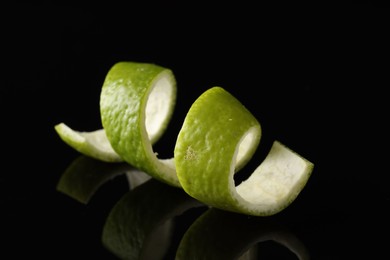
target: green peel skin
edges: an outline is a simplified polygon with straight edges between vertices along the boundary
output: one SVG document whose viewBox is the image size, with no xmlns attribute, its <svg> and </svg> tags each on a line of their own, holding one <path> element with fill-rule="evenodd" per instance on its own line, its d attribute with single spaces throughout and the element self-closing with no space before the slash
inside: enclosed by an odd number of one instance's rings
<svg viewBox="0 0 390 260">
<path fill-rule="evenodd" d="M 314 164 L 280 142 L 275 140 L 268 154 L 247 180 L 235 187 L 234 174 L 244 167 L 252 158 L 260 142 L 262 132 L 260 123 L 243 104 L 222 87 L 216 86 L 210 88 L 200 95 L 190 107 L 176 141 L 173 158 L 158 158 L 158 153 L 153 150 L 153 146 L 167 130 L 176 102 L 176 80 L 173 73 L 170 69 L 151 63 L 129 62 L 118 62 L 108 71 L 101 90 L 100 107 L 102 129 L 91 132 L 75 131 L 64 123 L 56 124 L 55 129 L 63 141 L 84 155 L 106 162 L 125 162 L 141 172 L 145 172 L 153 178 L 170 186 L 183 189 L 188 195 L 209 206 L 224 210 L 254 216 L 270 216 L 282 211 L 294 201 L 305 186 L 314 168 Z"/>
</svg>

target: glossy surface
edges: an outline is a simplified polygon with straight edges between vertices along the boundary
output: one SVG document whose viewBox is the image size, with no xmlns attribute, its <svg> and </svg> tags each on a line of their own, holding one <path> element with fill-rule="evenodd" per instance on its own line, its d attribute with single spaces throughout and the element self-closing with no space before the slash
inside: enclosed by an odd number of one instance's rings
<svg viewBox="0 0 390 260">
<path fill-rule="evenodd" d="M 157 63 L 172 69 L 178 80 L 177 106 L 166 132 L 155 145 L 161 157 L 171 157 L 177 134 L 190 105 L 204 91 L 214 85 L 223 86 L 242 102 L 259 120 L 262 126 L 262 139 L 252 161 L 236 174 L 235 180 L 238 184 L 255 168 L 276 138 L 317 165 L 310 179 L 297 199 L 285 210 L 270 218 L 248 218 L 224 212 L 210 213 L 206 207 L 191 207 L 181 213 L 167 209 L 164 221 L 157 225 L 143 250 L 143 254 L 159 254 L 164 259 L 174 259 L 179 249 L 182 254 L 195 250 L 199 253 L 225 254 L 228 248 L 233 256 L 246 250 L 245 259 L 297 259 L 296 254 L 314 259 L 386 259 L 390 255 L 388 249 L 390 193 L 386 150 L 389 144 L 387 122 L 389 107 L 386 87 L 389 83 L 387 63 L 389 56 L 386 33 L 389 23 L 388 9 L 371 5 L 291 7 L 276 7 L 263 11 L 256 8 L 228 5 L 223 13 L 220 7 L 177 4 L 171 1 L 154 7 L 141 5 L 131 16 L 127 7 L 31 5 L 10 6 L 6 11 L 14 20 L 3 21 L 3 50 L 5 54 L 0 94 L 2 150 L 0 178 L 0 200 L 1 258 L 10 259 L 37 258 L 62 259 L 118 259 L 115 253 L 103 244 L 102 236 L 106 221 L 117 203 L 143 184 L 129 191 L 129 181 L 124 173 L 105 181 L 84 204 L 55 189 L 63 174 L 80 155 L 61 141 L 54 129 L 55 124 L 65 120 L 76 129 L 90 131 L 100 128 L 99 101 L 100 90 L 107 71 L 116 62 L 122 60 L 137 60 Z M 123 247 L 129 246 L 126 239 L 131 238 L 130 229 L 123 229 Z M 144 219 L 164 217 L 153 213 L 152 206 Z M 186 247 L 185 241 L 194 241 L 197 249 Z M 207 240 L 217 240 L 211 252 Z M 141 196 L 152 205 L 155 197 Z M 213 216 L 219 216 L 221 221 L 214 223 Z M 241 19 L 236 18 L 238 13 L 244 13 Z M 175 199 L 192 199 L 179 196 Z"/>
</svg>

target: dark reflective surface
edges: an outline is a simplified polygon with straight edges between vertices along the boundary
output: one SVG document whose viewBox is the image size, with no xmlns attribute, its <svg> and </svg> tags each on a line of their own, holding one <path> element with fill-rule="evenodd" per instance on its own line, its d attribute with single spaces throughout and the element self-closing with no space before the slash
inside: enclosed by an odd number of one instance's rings
<svg viewBox="0 0 390 260">
<path fill-rule="evenodd" d="M 118 259 L 119 255 L 129 256 L 133 254 L 154 259 L 174 259 L 178 252 L 187 259 L 201 255 L 206 259 L 235 258 L 241 254 L 242 259 L 368 259 L 385 259 L 389 254 L 388 247 L 390 194 L 388 187 L 387 147 L 388 143 L 388 105 L 386 88 L 388 84 L 388 41 L 385 36 L 389 25 L 389 9 L 371 4 L 360 5 L 268 7 L 260 10 L 256 7 L 227 4 L 223 7 L 160 1 L 157 5 L 141 4 L 128 9 L 121 6 L 97 6 L 11 5 L 3 10 L 13 18 L 2 22 L 4 63 L 0 93 L 2 150 L 0 180 L 1 259 L 21 259 L 31 257 L 58 259 Z M 265 218 L 248 217 L 211 209 L 198 204 L 182 192 L 151 180 L 133 178 L 128 165 L 108 165 L 85 158 L 63 143 L 54 131 L 54 125 L 62 121 L 79 130 L 91 131 L 100 128 L 99 99 L 100 89 L 108 69 L 119 60 L 152 62 L 171 68 L 178 82 L 177 105 L 169 128 L 154 148 L 162 158 L 172 157 L 175 141 L 185 115 L 193 101 L 204 91 L 214 85 L 222 86 L 240 100 L 261 122 L 263 134 L 258 150 L 246 167 L 234 177 L 237 182 L 245 179 L 264 157 L 273 140 L 278 139 L 314 163 L 316 167 L 307 185 L 298 197 L 287 209 L 276 215 Z M 150 195 L 159 191 L 161 196 Z"/>
</svg>

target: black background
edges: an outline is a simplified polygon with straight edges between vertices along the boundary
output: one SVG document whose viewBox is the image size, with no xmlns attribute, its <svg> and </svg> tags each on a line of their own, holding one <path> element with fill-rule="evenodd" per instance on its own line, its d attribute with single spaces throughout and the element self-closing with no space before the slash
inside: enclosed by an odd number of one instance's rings
<svg viewBox="0 0 390 260">
<path fill-rule="evenodd" d="M 122 179 L 115 180 L 103 187 L 89 205 L 82 205 L 55 191 L 55 186 L 63 171 L 79 154 L 63 143 L 54 131 L 54 125 L 62 121 L 78 130 L 91 131 L 101 127 L 99 108 L 100 89 L 109 68 L 118 61 L 135 61 L 155 63 L 172 69 L 177 80 L 178 92 L 176 108 L 169 128 L 155 148 L 163 158 L 172 156 L 176 137 L 188 108 L 202 92 L 213 86 L 222 86 L 243 103 L 260 120 L 263 134 L 257 153 L 238 178 L 244 178 L 259 164 L 274 139 L 279 140 L 315 164 L 313 174 L 304 190 L 290 207 L 275 217 L 293 229 L 306 245 L 314 259 L 338 259 L 343 256 L 376 255 L 388 254 L 385 241 L 387 237 L 390 196 L 388 185 L 388 99 L 389 43 L 388 39 L 390 13 L 388 7 L 372 3 L 328 5 L 259 5 L 240 3 L 209 4 L 197 2 L 160 1 L 126 5 L 110 4 L 76 5 L 27 4 L 13 5 L 2 9 L 1 23 L 2 45 L 2 65 L 0 94 L 2 150 L 2 169 L 0 176 L 1 235 L 4 241 L 0 247 L 2 254 L 11 253 L 16 259 L 20 256 L 49 256 L 56 259 L 78 257 L 116 259 L 99 244 L 100 227 L 110 207 L 123 195 L 127 188 Z"/>
</svg>

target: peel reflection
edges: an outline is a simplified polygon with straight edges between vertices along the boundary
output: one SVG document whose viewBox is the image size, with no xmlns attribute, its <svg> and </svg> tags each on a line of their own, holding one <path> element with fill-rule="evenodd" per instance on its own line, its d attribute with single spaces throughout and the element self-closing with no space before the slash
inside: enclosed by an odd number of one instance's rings
<svg viewBox="0 0 390 260">
<path fill-rule="evenodd" d="M 61 192 L 83 204 L 87 204 L 95 193 L 104 183 L 117 176 L 122 174 L 126 174 L 129 184 L 130 189 L 134 188 L 149 179 L 150 179 L 150 176 L 125 163 L 116 163 L 114 164 L 101 161 L 82 155 L 77 158 L 67 167 L 57 183 L 57 191 Z"/>
<path fill-rule="evenodd" d="M 102 241 L 104 246 L 121 259 L 163 259 L 171 245 L 170 244 L 174 224 L 172 218 L 181 214 L 188 209 L 198 206 L 204 205 L 190 197 L 181 190 L 167 185 L 152 179 L 125 194 L 117 203 L 113 208 L 107 219 L 103 229 Z"/>
<path fill-rule="evenodd" d="M 257 245 L 262 242 L 269 241 L 273 241 L 287 248 L 301 260 L 305 260 L 310 259 L 308 251 L 302 242 L 293 234 L 270 218 L 254 217 L 233 213 L 211 208 L 203 214 L 192 224 L 183 237 L 177 251 L 176 260 L 205 259 L 241 259 L 258 259 Z"/>
<path fill-rule="evenodd" d="M 256 217 L 210 208 L 191 197 L 182 190 L 157 181 L 145 173 L 125 163 L 107 163 L 85 156 L 80 156 L 70 164 L 61 177 L 57 185 L 57 190 L 86 205 L 96 191 L 106 182 L 119 175 L 125 174 L 129 183 L 129 189 L 112 208 L 102 228 L 102 245 L 120 259 L 174 259 L 178 260 L 205 259 L 231 259 L 248 260 L 259 259 L 261 248 L 260 243 L 267 241 L 273 241 L 284 247 L 291 252 L 292 259 L 298 259 L 303 260 L 310 259 L 308 251 L 305 246 L 296 236 L 276 222 L 273 217 Z M 202 214 L 194 217 L 188 224 L 189 228 L 183 231 L 184 235 L 180 237 L 178 245 L 172 246 L 172 239 L 176 231 L 174 218 L 195 207 L 204 207 Z M 173 248 L 175 252 L 169 254 L 176 256 L 167 258 L 167 252 Z"/>
</svg>

